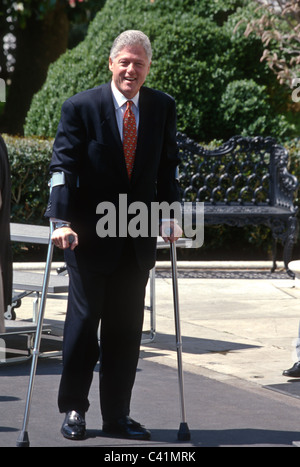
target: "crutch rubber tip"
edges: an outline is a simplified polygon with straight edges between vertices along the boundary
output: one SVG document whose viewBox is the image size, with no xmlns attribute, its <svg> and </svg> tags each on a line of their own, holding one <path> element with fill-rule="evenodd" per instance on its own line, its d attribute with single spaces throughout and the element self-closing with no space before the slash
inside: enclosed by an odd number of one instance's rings
<svg viewBox="0 0 300 467">
<path fill-rule="evenodd" d="M 191 438 L 190 432 L 187 423 L 181 423 L 179 429 L 178 433 L 177 438 L 179 441 L 189 441 Z"/>
<path fill-rule="evenodd" d="M 30 445 L 29 441 L 28 432 L 26 431 L 21 431 L 16 443 L 16 446 L 19 447 L 29 447 Z"/>
</svg>

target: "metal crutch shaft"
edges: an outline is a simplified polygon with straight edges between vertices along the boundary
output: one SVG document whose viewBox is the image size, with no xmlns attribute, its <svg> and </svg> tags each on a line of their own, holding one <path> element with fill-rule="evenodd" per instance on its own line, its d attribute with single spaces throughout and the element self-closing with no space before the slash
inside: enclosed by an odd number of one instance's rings
<svg viewBox="0 0 300 467">
<path fill-rule="evenodd" d="M 178 376 L 180 396 L 181 416 L 181 422 L 180 427 L 178 433 L 178 440 L 185 441 L 190 440 L 190 432 L 186 420 L 184 397 L 184 382 L 183 377 L 182 354 L 182 344 L 180 322 L 180 320 L 178 290 L 177 267 L 177 263 L 176 246 L 175 242 L 170 242 L 170 251 L 172 271 L 173 296 L 176 339 L 177 356 L 178 368 Z"/>
<path fill-rule="evenodd" d="M 30 444 L 27 430 L 33 389 L 40 346 L 42 331 L 44 314 L 47 294 L 49 282 L 53 252 L 54 246 L 51 239 L 52 235 L 53 229 L 52 223 L 50 223 L 50 232 L 47 255 L 46 265 L 45 269 L 43 282 L 41 299 L 39 312 L 36 333 L 33 352 L 33 356 L 30 376 L 23 422 L 22 429 L 17 440 L 16 447 L 29 447 Z"/>
</svg>

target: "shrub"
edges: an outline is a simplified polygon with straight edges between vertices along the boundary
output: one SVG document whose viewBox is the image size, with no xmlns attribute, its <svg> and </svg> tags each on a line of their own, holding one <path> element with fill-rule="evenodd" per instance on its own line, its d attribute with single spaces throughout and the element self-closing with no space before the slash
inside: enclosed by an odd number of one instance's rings
<svg viewBox="0 0 300 467">
<path fill-rule="evenodd" d="M 46 140 L 38 138 L 25 138 L 3 135 L 8 151 L 11 173 L 12 186 L 11 217 L 11 222 L 39 224 L 45 223 L 44 214 L 48 199 L 49 193 L 48 181 L 49 179 L 49 164 L 52 152 L 52 140 Z"/>
<path fill-rule="evenodd" d="M 266 97 L 266 86 L 257 84 L 254 80 L 237 80 L 229 83 L 222 95 L 219 110 L 223 114 L 224 130 L 224 135 L 226 131 L 229 137 L 234 133 L 251 136 L 260 135 L 273 134 L 275 130 L 277 139 L 281 139 L 288 131 L 288 124 L 285 118 L 281 115 L 274 115 L 269 101 Z"/>
<path fill-rule="evenodd" d="M 113 40 L 123 29 L 140 29 L 150 36 L 153 47 L 153 63 L 146 84 L 169 93 L 176 99 L 178 112 L 178 128 L 198 141 L 209 141 L 216 138 L 227 139 L 229 130 L 234 134 L 240 132 L 238 119 L 229 129 L 222 105 L 231 97 L 237 99 L 228 86 L 233 81 L 247 84 L 244 80 L 252 80 L 261 86 L 260 98 L 263 106 L 268 104 L 271 90 L 279 86 L 267 66 L 259 61 L 262 51 L 261 39 L 253 38 L 245 38 L 241 32 L 234 33 L 234 27 L 241 16 L 249 14 L 248 2 L 241 0 L 226 0 L 215 2 L 204 0 L 123 0 L 107 0 L 105 5 L 91 23 L 85 40 L 72 50 L 68 51 L 49 67 L 48 77 L 43 87 L 34 97 L 26 119 L 25 134 L 54 137 L 59 120 L 61 106 L 65 99 L 78 92 L 108 81 L 111 77 L 108 67 L 109 50 Z M 269 106 L 268 111 L 271 119 L 265 127 L 261 120 L 257 126 L 255 113 L 243 114 L 244 128 L 259 127 L 261 136 L 271 132 L 273 136 L 283 135 L 285 127 L 275 118 L 276 110 Z"/>
</svg>

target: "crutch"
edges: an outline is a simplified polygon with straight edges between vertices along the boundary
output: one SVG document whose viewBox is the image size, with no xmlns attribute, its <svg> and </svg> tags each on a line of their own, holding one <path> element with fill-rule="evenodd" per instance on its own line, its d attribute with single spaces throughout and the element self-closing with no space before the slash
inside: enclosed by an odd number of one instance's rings
<svg viewBox="0 0 300 467">
<path fill-rule="evenodd" d="M 42 291 L 38 319 L 35 339 L 33 351 L 33 357 L 32 362 L 25 409 L 22 428 L 17 440 L 16 447 L 29 447 L 30 445 L 28 433 L 27 429 L 29 420 L 30 408 L 37 365 L 41 340 L 42 331 L 45 308 L 49 282 L 54 245 L 52 241 L 53 226 L 53 222 L 50 220 L 50 230 L 46 263 L 43 281 Z M 70 245 L 74 240 L 71 235 L 69 238 Z"/>
<path fill-rule="evenodd" d="M 49 281 L 53 252 L 54 245 L 51 239 L 53 230 L 52 222 L 50 222 L 50 232 L 48 246 L 47 257 L 44 275 L 40 305 L 35 339 L 33 351 L 33 357 L 32 362 L 25 409 L 22 428 L 16 443 L 17 447 L 29 447 L 30 445 L 27 429 L 29 419 L 30 407 L 32 396 L 33 388 L 36 372 L 37 362 L 39 353 L 41 338 L 44 314 L 46 300 Z"/>
<path fill-rule="evenodd" d="M 178 376 L 180 396 L 181 414 L 181 421 L 179 429 L 177 436 L 178 440 L 182 441 L 186 441 L 190 440 L 190 433 L 188 425 L 186 421 L 184 398 L 184 383 L 183 379 L 182 356 L 182 344 L 180 322 L 179 307 L 178 290 L 177 267 L 176 242 L 170 242 L 170 251 L 172 270 L 173 299 L 174 305 L 174 312 L 176 335 L 177 360 L 178 366 Z"/>
</svg>

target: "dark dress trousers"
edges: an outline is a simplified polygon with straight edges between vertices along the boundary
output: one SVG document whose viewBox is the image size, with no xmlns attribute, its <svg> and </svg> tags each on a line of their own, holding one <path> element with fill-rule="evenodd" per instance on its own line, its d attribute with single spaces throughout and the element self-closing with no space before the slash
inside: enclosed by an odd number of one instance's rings
<svg viewBox="0 0 300 467">
<path fill-rule="evenodd" d="M 79 244 L 74 251 L 66 250 L 65 255 L 70 277 L 69 297 L 64 339 L 64 365 L 59 394 L 59 408 L 62 413 L 71 410 L 86 411 L 89 405 L 88 394 L 95 365 L 99 356 L 97 334 L 98 324 L 101 319 L 100 352 L 100 397 L 103 420 L 108 421 L 129 414 L 129 405 L 138 359 L 143 320 L 145 289 L 150 269 L 154 266 L 156 254 L 156 238 L 151 236 L 125 237 L 117 235 L 100 238 L 97 234 L 96 226 L 101 216 L 97 211 L 98 203 L 109 202 L 115 207 L 117 225 L 119 217 L 119 195 L 126 196 L 127 206 L 136 201 L 143 202 L 149 209 L 149 221 L 151 203 L 165 201 L 169 203 L 180 200 L 175 173 L 179 161 L 176 140 L 176 113 L 174 100 L 167 94 L 144 87 L 140 89 L 138 138 L 133 172 L 130 182 L 127 174 L 122 144 L 117 125 L 110 82 L 101 86 L 75 95 L 63 104 L 50 167 L 50 172 L 63 171 L 66 177 L 66 185 L 53 187 L 45 216 L 69 221 L 74 231 L 78 233 Z"/>
</svg>

